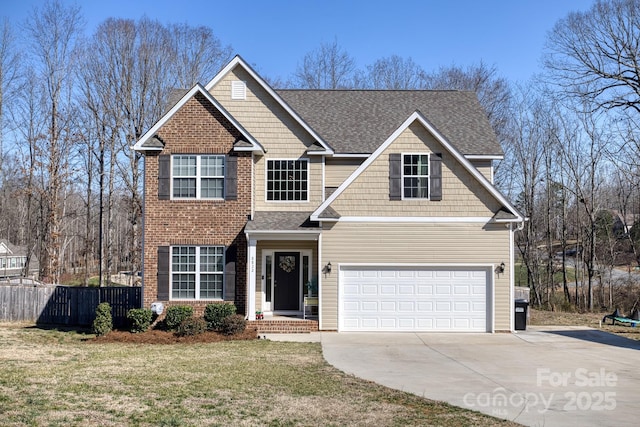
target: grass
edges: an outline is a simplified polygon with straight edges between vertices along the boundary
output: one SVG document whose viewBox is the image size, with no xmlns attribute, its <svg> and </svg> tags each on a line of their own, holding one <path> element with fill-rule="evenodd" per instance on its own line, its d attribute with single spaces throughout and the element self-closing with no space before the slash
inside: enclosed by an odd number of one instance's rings
<svg viewBox="0 0 640 427">
<path fill-rule="evenodd" d="M 551 311 L 530 309 L 530 321 L 531 325 L 544 326 L 584 326 L 603 330 L 623 337 L 640 341 L 640 325 L 634 328 L 627 325 L 611 325 L 611 321 L 601 322 L 604 316 L 611 313 L 592 313 L 588 312 L 582 313 L 577 313 L 557 311 Z"/>
<path fill-rule="evenodd" d="M 268 426 L 365 425 L 403 426 L 418 425 L 459 426 L 516 425 L 474 412 L 391 389 L 344 374 L 324 362 L 319 344 L 274 342 L 262 340 L 226 342 L 203 344 L 152 345 L 91 342 L 92 335 L 34 328 L 2 325 L 0 329 L 0 426 L 55 426 L 94 425 L 171 426 L 264 425 Z"/>
<path fill-rule="evenodd" d="M 528 286 L 528 280 L 527 269 L 525 265 L 521 263 L 516 263 L 514 267 L 515 283 L 516 286 Z M 566 267 L 567 280 L 569 284 L 576 282 L 575 281 L 575 277 L 576 273 L 575 268 L 571 267 Z M 553 275 L 553 280 L 555 284 L 563 284 L 563 276 L 562 271 L 556 271 Z M 540 274 L 540 279 L 546 282 L 546 271 L 541 267 Z"/>
</svg>

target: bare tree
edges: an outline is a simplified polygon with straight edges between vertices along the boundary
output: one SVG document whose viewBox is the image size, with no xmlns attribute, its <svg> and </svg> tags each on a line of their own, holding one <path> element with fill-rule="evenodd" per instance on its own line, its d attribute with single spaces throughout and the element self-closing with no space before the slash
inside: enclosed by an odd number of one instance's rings
<svg viewBox="0 0 640 427">
<path fill-rule="evenodd" d="M 168 27 L 173 53 L 173 60 L 172 75 L 175 80 L 175 88 L 190 88 L 195 84 L 209 79 L 219 71 L 231 58 L 232 50 L 229 45 L 223 46 L 221 41 L 214 35 L 211 28 L 202 26 L 192 27 L 186 24 L 173 24 Z"/>
<path fill-rule="evenodd" d="M 518 207 L 529 220 L 525 222 L 522 232 L 518 234 L 516 243 L 523 263 L 527 273 L 527 285 L 531 288 L 533 295 L 533 304 L 542 305 L 542 285 L 540 279 L 540 261 L 537 246 L 541 239 L 541 225 L 539 219 L 539 202 L 544 174 L 544 144 L 546 140 L 544 127 L 546 106 L 542 100 L 537 98 L 533 92 L 520 87 L 516 92 L 512 118 L 509 128 L 509 133 L 513 149 L 513 159 L 512 166 L 514 170 L 516 201 Z"/>
<path fill-rule="evenodd" d="M 633 0 L 597 0 L 587 12 L 574 12 L 558 22 L 549 34 L 544 62 L 551 74 L 552 82 L 558 85 L 562 92 L 580 98 L 587 98 L 588 106 L 595 109 L 630 108 L 640 113 L 640 72 L 638 52 L 640 51 L 640 2 Z"/>
<path fill-rule="evenodd" d="M 368 87 L 375 89 L 390 89 L 397 90 L 420 89 L 425 86 L 424 78 L 425 74 L 424 70 L 410 58 L 403 58 L 397 55 L 392 55 L 388 57 L 376 60 L 372 65 L 367 66 L 367 79 Z"/>
<path fill-rule="evenodd" d="M 11 216 L 7 211 L 11 205 L 10 201 L 12 190 L 12 186 L 8 184 L 8 178 L 12 171 L 5 169 L 5 164 L 11 165 L 12 162 L 6 163 L 5 159 L 10 158 L 9 151 L 4 145 L 5 132 L 9 130 L 7 117 L 9 113 L 7 107 L 15 103 L 21 84 L 19 77 L 20 73 L 20 55 L 17 49 L 15 35 L 7 18 L 0 21 L 0 199 L 0 236 L 7 238 L 10 229 L 15 227 L 11 226 L 12 221 L 6 221 Z"/>
<path fill-rule="evenodd" d="M 506 79 L 499 76 L 496 67 L 489 67 L 482 62 L 463 68 L 455 66 L 441 67 L 438 71 L 424 76 L 426 89 L 466 90 L 475 92 L 486 113 L 490 123 L 500 142 L 505 153 L 509 156 L 512 150 L 510 137 L 506 128 L 511 115 L 511 104 L 512 96 L 510 86 Z M 512 160 L 507 158 L 507 162 L 497 163 L 494 174 L 496 186 L 507 187 L 513 178 L 509 176 L 510 167 L 501 167 Z"/>
<path fill-rule="evenodd" d="M 44 145 L 39 151 L 46 166 L 46 238 L 44 246 L 45 259 L 40 261 L 43 275 L 55 283 L 59 282 L 61 199 L 71 140 L 69 124 L 72 90 L 72 70 L 75 63 L 73 52 L 74 47 L 83 30 L 79 7 L 64 7 L 58 0 L 44 3 L 42 9 L 35 8 L 26 25 L 35 66 L 38 73 L 37 78 L 43 92 L 48 123 Z"/>
<path fill-rule="evenodd" d="M 294 78 L 293 85 L 300 88 L 307 89 L 346 89 L 354 87 L 354 78 L 356 74 L 356 69 L 355 60 L 344 50 L 338 44 L 336 39 L 331 43 L 322 43 L 320 47 L 306 54 L 303 59 L 302 64 L 299 64 L 294 74 Z"/>
</svg>

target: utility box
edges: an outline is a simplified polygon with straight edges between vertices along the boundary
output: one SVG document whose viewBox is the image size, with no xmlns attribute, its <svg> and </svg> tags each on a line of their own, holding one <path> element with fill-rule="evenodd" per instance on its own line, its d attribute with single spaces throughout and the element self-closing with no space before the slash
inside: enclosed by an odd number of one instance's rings
<svg viewBox="0 0 640 427">
<path fill-rule="evenodd" d="M 528 301 L 523 299 L 517 299 L 514 304 L 515 306 L 515 330 L 526 330 L 527 321 Z"/>
</svg>

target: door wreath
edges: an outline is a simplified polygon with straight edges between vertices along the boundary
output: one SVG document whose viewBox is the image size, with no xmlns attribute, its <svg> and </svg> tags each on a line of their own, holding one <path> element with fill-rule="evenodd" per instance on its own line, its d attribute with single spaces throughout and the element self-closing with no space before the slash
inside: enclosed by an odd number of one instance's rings
<svg viewBox="0 0 640 427">
<path fill-rule="evenodd" d="M 291 273 L 295 268 L 295 257 L 293 256 L 282 256 L 284 257 L 280 257 L 280 261 L 279 266 L 282 270 L 288 273 Z"/>
</svg>

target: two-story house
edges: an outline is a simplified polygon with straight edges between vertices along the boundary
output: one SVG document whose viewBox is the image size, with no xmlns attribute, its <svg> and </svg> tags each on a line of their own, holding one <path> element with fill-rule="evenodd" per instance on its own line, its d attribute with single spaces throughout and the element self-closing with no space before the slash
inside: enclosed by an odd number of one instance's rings
<svg viewBox="0 0 640 427">
<path fill-rule="evenodd" d="M 132 147 L 145 155 L 144 248 L 143 286 L 145 307 L 158 300 L 168 304 L 193 304 L 198 311 L 211 302 L 233 302 L 251 321 L 259 313 L 303 317 L 305 295 L 317 295 L 320 330 L 357 331 L 513 331 L 513 234 L 524 218 L 493 185 L 493 161 L 503 158 L 502 150 L 474 93 L 458 91 L 275 90 L 238 55 L 205 86 L 195 85 Z"/>
</svg>

